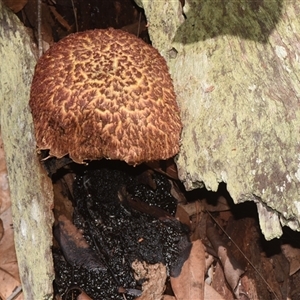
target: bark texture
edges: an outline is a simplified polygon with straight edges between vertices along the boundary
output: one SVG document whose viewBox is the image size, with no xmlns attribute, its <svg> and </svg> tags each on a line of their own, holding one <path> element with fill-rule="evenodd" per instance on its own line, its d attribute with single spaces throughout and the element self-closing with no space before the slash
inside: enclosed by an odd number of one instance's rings
<svg viewBox="0 0 300 300">
<path fill-rule="evenodd" d="M 226 182 L 228 191 L 236 203 L 250 200 L 257 202 L 261 228 L 266 238 L 271 239 L 282 235 L 281 225 L 287 225 L 295 230 L 299 230 L 300 202 L 300 140 L 299 136 L 300 120 L 299 102 L 300 98 L 300 66 L 299 62 L 300 46 L 299 38 L 300 24 L 300 2 L 286 0 L 230 1 L 186 0 L 182 16 L 179 1 L 157 1 L 139 0 L 146 13 L 152 42 L 167 59 L 174 82 L 183 121 L 182 144 L 177 160 L 180 178 L 188 190 L 204 186 L 210 190 L 216 191 L 220 182 Z"/>
<path fill-rule="evenodd" d="M 52 217 L 51 208 L 53 196 L 51 183 L 41 168 L 35 151 L 36 147 L 33 131 L 32 119 L 28 104 L 30 87 L 36 61 L 34 52 L 31 48 L 32 42 L 24 27 L 13 13 L 4 7 L 0 0 L 0 55 L 1 59 L 0 80 L 0 123 L 9 176 L 9 181 L 12 203 L 15 243 L 24 296 L 25 299 L 53 299 L 52 289 L 53 269 L 51 248 L 52 240 Z"/>
</svg>

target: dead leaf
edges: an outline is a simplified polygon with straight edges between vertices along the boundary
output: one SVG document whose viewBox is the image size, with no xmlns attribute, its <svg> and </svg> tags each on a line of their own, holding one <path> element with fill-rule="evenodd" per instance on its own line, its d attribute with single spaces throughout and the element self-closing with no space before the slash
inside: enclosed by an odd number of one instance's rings
<svg viewBox="0 0 300 300">
<path fill-rule="evenodd" d="M 177 299 L 173 296 L 168 295 L 164 295 L 162 299 L 163 300 L 175 300 Z"/>
<path fill-rule="evenodd" d="M 204 299 L 207 300 L 225 300 L 225 298 L 224 298 L 211 286 L 207 284 L 205 284 L 204 291 Z"/>
<path fill-rule="evenodd" d="M 214 267 L 211 281 L 210 286 L 225 299 L 228 300 L 234 300 L 235 298 L 231 288 L 228 284 L 225 277 L 223 267 L 220 262 L 218 260 Z M 252 298 L 255 299 L 259 299 L 257 298 Z"/>
<path fill-rule="evenodd" d="M 155 161 L 147 162 L 146 165 L 156 171 L 172 179 L 176 180 L 180 179 L 178 177 L 177 167 L 172 157 L 171 159 L 159 161 Z"/>
<path fill-rule="evenodd" d="M 178 204 L 175 217 L 176 218 L 182 223 L 188 226 L 189 229 L 191 229 L 191 221 L 189 216 L 182 206 Z"/>
<path fill-rule="evenodd" d="M 153 190 L 155 190 L 157 189 L 157 185 L 155 181 L 153 176 L 154 172 L 152 169 L 147 169 L 147 170 L 143 172 L 139 175 L 138 174 L 137 179 L 136 177 L 138 183 L 141 184 L 148 186 Z"/>
<path fill-rule="evenodd" d="M 14 243 L 14 233 L 12 223 L 11 203 L 7 172 L 4 152 L 3 145 L 0 132 L 0 210 L 1 230 L 4 234 L 0 240 L 0 294 L 1 299 L 6 299 L 10 297 L 15 289 L 17 287 L 21 285 L 19 275 L 19 273 Z M 20 295 L 14 298 L 15 300 L 19 300 L 23 299 L 23 295 Z"/>
<path fill-rule="evenodd" d="M 67 219 L 72 220 L 74 209 L 72 202 L 70 199 L 71 194 L 68 187 L 66 182 L 65 181 L 65 177 L 69 176 L 69 174 L 68 174 L 64 176 L 62 180 L 59 180 L 54 183 L 53 182 L 54 203 L 54 207 L 53 211 L 54 213 L 55 219 L 58 219 L 60 215 L 64 215 Z M 71 173 L 70 176 L 72 176 Z"/>
<path fill-rule="evenodd" d="M 118 195 L 119 199 L 122 203 L 123 205 L 128 206 L 132 209 L 152 216 L 160 220 L 169 219 L 175 222 L 179 221 L 169 213 L 163 209 L 155 206 L 152 206 L 145 202 L 141 200 L 137 197 L 133 197 L 128 193 L 127 192 L 125 187 L 123 187 L 123 188 L 119 190 Z"/>
<path fill-rule="evenodd" d="M 236 292 L 236 289 L 240 281 L 241 275 L 245 272 L 240 266 L 240 264 L 235 258 L 227 246 L 222 240 L 217 230 L 211 220 L 212 219 L 208 219 L 207 224 L 207 236 L 209 240 L 217 254 L 222 264 L 224 271 L 225 277 L 233 292 Z"/>
<path fill-rule="evenodd" d="M 72 299 L 75 299 L 73 294 L 73 291 L 80 292 L 80 293 L 76 298 L 76 300 L 94 300 L 88 296 L 82 289 L 76 286 L 75 286 L 73 287 L 72 287 L 67 290 L 64 298 L 69 299 L 68 295 L 69 297 L 70 295 Z M 60 295 L 56 295 L 55 298 L 55 300 L 63 300 L 63 299 Z"/>
<path fill-rule="evenodd" d="M 290 276 L 296 273 L 300 268 L 300 250 L 299 248 L 295 248 L 289 244 L 283 244 L 281 247 L 283 253 L 286 258 L 289 262 L 290 266 L 289 274 Z"/>
<path fill-rule="evenodd" d="M 173 180 L 168 179 L 171 185 L 171 189 L 170 192 L 173 197 L 177 200 L 177 203 L 182 205 L 187 203 L 187 200 L 182 190 L 177 183 Z"/>
<path fill-rule="evenodd" d="M 0 291 L 1 299 L 6 299 L 12 294 L 16 287 L 18 287 L 20 284 L 19 280 L 17 280 L 7 271 L 0 268 L 0 280 L 1 284 Z M 20 299 L 19 297 L 18 299 Z"/>
<path fill-rule="evenodd" d="M 141 32 L 146 30 L 146 22 L 144 21 L 140 22 L 136 22 L 132 24 L 130 24 L 121 28 L 124 31 L 134 34 L 135 36 L 139 36 L 139 35 Z"/>
<path fill-rule="evenodd" d="M 88 296 L 85 292 L 82 292 L 77 298 L 77 300 L 94 300 Z"/>
<path fill-rule="evenodd" d="M 5 0 L 3 1 L 5 5 L 11 9 L 12 11 L 16 13 L 23 9 L 23 7 L 27 4 L 28 0 Z"/>
<path fill-rule="evenodd" d="M 55 238 L 59 244 L 66 260 L 73 266 L 81 266 L 87 269 L 97 269 L 103 271 L 107 269 L 103 264 L 100 259 L 96 254 L 89 246 L 82 234 L 82 232 L 77 229 L 74 224 L 63 215 L 58 216 L 58 224 L 54 228 L 54 234 Z"/>
<path fill-rule="evenodd" d="M 60 24 L 62 26 L 69 32 L 71 32 L 72 28 L 64 18 L 59 14 L 54 6 L 49 6 L 49 8 L 51 12 L 54 16 L 56 19 Z"/>
<path fill-rule="evenodd" d="M 197 201 L 191 202 L 181 206 L 186 212 L 186 213 L 190 216 L 196 215 L 205 210 L 204 203 L 205 202 L 199 200 Z"/>
<path fill-rule="evenodd" d="M 180 275 L 177 277 L 171 277 L 170 279 L 173 291 L 175 295 L 176 299 L 195 300 L 204 300 L 204 286 L 205 264 L 205 254 L 204 247 L 201 240 L 197 240 L 192 243 L 192 247 L 189 258 L 184 262 Z"/>
<path fill-rule="evenodd" d="M 236 220 L 235 218 L 230 218 L 226 225 L 226 232 L 230 240 L 225 238 L 229 251 L 239 263 L 240 268 L 246 270 L 242 277 L 235 295 L 248 295 L 249 299 L 265 299 L 269 297 L 269 292 L 273 293 L 276 299 L 287 299 L 286 289 L 288 280 L 288 274 L 289 270 L 286 258 L 279 252 L 270 256 L 262 251 L 262 247 L 261 232 L 258 221 L 252 218 L 247 217 Z M 272 251 L 276 252 L 277 245 Z M 268 247 L 273 248 L 274 244 Z M 274 239 L 275 244 L 277 243 Z"/>
<path fill-rule="evenodd" d="M 0 242 L 4 234 L 3 222 L 1 218 L 0 221 Z"/>
<path fill-rule="evenodd" d="M 205 204 L 205 209 L 210 212 L 217 212 L 226 211 L 230 210 L 230 207 L 227 200 L 224 196 L 219 196 L 215 205 L 210 204 L 205 198 L 205 200 L 204 206 Z"/>
<path fill-rule="evenodd" d="M 5 158 L 4 153 L 3 146 L 1 142 L 1 134 L 0 136 L 0 214 L 7 210 L 11 205 L 11 203 L 9 185 L 7 172 Z"/>
<path fill-rule="evenodd" d="M 135 299 L 138 300 L 154 300 L 161 299 L 165 288 L 165 284 L 167 277 L 167 273 L 166 266 L 161 263 L 153 264 L 148 264 L 145 262 L 141 262 L 137 260 L 132 263 L 132 267 L 135 273 L 134 275 L 136 280 L 144 280 L 142 287 L 143 292 L 141 296 Z"/>
</svg>

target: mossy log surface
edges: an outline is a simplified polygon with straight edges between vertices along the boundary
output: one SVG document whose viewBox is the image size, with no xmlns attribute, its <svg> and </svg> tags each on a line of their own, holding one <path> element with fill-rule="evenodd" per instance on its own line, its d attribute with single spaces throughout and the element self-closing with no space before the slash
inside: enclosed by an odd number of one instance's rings
<svg viewBox="0 0 300 300">
<path fill-rule="evenodd" d="M 177 160 L 180 178 L 188 190 L 204 186 L 210 190 L 216 191 L 220 182 L 225 182 L 229 192 L 236 203 L 250 200 L 259 203 L 258 208 L 261 228 L 267 239 L 281 236 L 281 225 L 287 225 L 295 230 L 299 230 L 300 214 L 300 141 L 299 135 L 300 121 L 300 81 L 300 44 L 299 40 L 300 24 L 299 14 L 300 8 L 298 1 L 280 0 L 258 1 L 234 0 L 230 1 L 186 0 L 183 12 L 178 1 L 157 1 L 139 0 L 139 4 L 144 7 L 148 22 L 150 35 L 153 44 L 167 59 L 174 82 L 183 121 L 182 144 Z M 272 214 L 272 225 L 268 220 Z"/>
<path fill-rule="evenodd" d="M 28 104 L 31 82 L 36 62 L 34 51 L 30 48 L 33 44 L 24 27 L 13 13 L 4 7 L 0 0 L 0 55 L 1 59 L 0 80 L 0 124 L 7 164 L 12 204 L 13 220 L 15 243 L 22 286 L 25 299 L 53 299 L 52 284 L 54 274 L 51 249 L 52 237 L 52 217 L 51 208 L 53 199 L 51 182 L 44 173 L 37 158 L 33 129 L 32 119 Z"/>
</svg>

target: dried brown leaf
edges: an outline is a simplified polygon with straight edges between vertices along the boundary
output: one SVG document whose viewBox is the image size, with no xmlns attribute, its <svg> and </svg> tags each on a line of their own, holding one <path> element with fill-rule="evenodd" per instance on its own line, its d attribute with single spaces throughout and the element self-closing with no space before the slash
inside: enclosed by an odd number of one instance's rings
<svg viewBox="0 0 300 300">
<path fill-rule="evenodd" d="M 236 289 L 240 280 L 240 278 L 244 271 L 227 246 L 223 241 L 217 230 L 214 226 L 210 219 L 208 219 L 207 226 L 207 236 L 215 251 L 216 251 L 224 269 L 225 277 L 233 292 L 236 292 Z"/>
<path fill-rule="evenodd" d="M 283 244 L 281 247 L 283 253 L 289 262 L 290 266 L 289 274 L 290 276 L 296 273 L 300 268 L 300 249 L 294 247 L 289 244 Z"/>
<path fill-rule="evenodd" d="M 85 292 L 81 292 L 81 293 L 77 298 L 77 300 L 94 300 L 88 296 Z"/>
<path fill-rule="evenodd" d="M 59 14 L 54 6 L 49 6 L 49 8 L 51 12 L 55 17 L 56 19 L 60 24 L 61 25 L 69 32 L 73 29 L 72 28 L 64 18 Z"/>
<path fill-rule="evenodd" d="M 0 289 L 0 293 L 1 299 L 8 299 L 16 288 L 19 286 L 20 286 L 20 282 L 13 277 L 11 273 L 7 272 L 7 271 L 0 268 L 0 283 L 1 281 Z M 23 297 L 24 296 L 20 295 L 16 298 L 14 299 L 19 300 L 23 299 Z"/>
<path fill-rule="evenodd" d="M 226 211 L 230 210 L 230 207 L 227 200 L 224 196 L 219 196 L 216 203 L 214 205 L 210 204 L 206 199 L 204 203 L 205 207 L 206 210 L 212 212 L 217 212 Z"/>
<path fill-rule="evenodd" d="M 64 180 L 59 180 L 54 183 L 53 182 L 54 202 L 54 210 L 53 210 L 55 218 L 58 219 L 60 215 L 64 215 L 67 219 L 71 220 L 73 215 L 74 209 L 72 202 L 68 196 L 70 195 L 68 187 L 66 187 L 64 178 L 68 175 L 65 175 L 63 179 Z M 70 176 L 72 176 L 71 173 Z"/>
<path fill-rule="evenodd" d="M 211 287 L 225 299 L 228 300 L 233 300 L 236 298 L 235 297 L 230 286 L 227 283 L 224 273 L 223 267 L 219 261 L 218 260 L 216 264 L 214 267 L 212 277 Z"/>
<path fill-rule="evenodd" d="M 16 13 L 23 9 L 23 7 L 27 4 L 28 0 L 3 0 L 4 4 L 8 7 L 14 12 Z"/>
<path fill-rule="evenodd" d="M 58 224 L 54 228 L 54 236 L 60 246 L 66 260 L 72 265 L 81 266 L 89 270 L 93 269 L 106 270 L 106 266 L 104 266 L 99 258 L 94 251 L 90 248 L 83 235 L 81 231 L 64 215 L 60 215 L 58 218 Z"/>
<path fill-rule="evenodd" d="M 154 170 L 173 179 L 177 180 L 179 179 L 178 176 L 177 167 L 173 159 L 171 157 L 170 159 L 161 161 L 154 161 L 148 162 L 145 164 Z"/>
<path fill-rule="evenodd" d="M 185 262 L 182 268 L 180 275 L 177 277 L 172 277 L 170 278 L 173 291 L 175 295 L 176 299 L 195 300 L 204 300 L 204 286 L 205 264 L 205 254 L 204 247 L 201 240 L 197 240 L 192 243 L 192 247 L 189 258 Z"/>
<path fill-rule="evenodd" d="M 0 219 L 0 242 L 4 234 L 4 230 L 3 223 L 2 219 Z"/>
<path fill-rule="evenodd" d="M 207 284 L 205 284 L 204 293 L 204 299 L 207 300 L 225 300 L 225 298 L 224 298 L 211 286 Z"/>
<path fill-rule="evenodd" d="M 191 216 L 196 215 L 205 210 L 203 203 L 204 202 L 199 200 L 197 201 L 196 201 L 182 205 L 181 206 L 186 212 L 189 216 Z"/>
<path fill-rule="evenodd" d="M 3 147 L 3 145 L 1 137 L 1 132 L 0 135 L 0 214 L 7 210 L 11 205 L 10 193 L 9 186 L 7 171 L 6 166 L 5 155 Z"/>
<path fill-rule="evenodd" d="M 182 191 L 182 189 L 178 186 L 177 182 L 174 181 L 170 179 L 169 181 L 171 185 L 171 189 L 170 192 L 173 197 L 177 200 L 178 204 L 180 204 L 182 205 L 187 203 L 187 200 L 185 196 Z"/>
<path fill-rule="evenodd" d="M 0 240 L 0 295 L 3 299 L 7 299 L 10 296 L 17 286 L 20 286 L 19 270 L 18 269 L 17 261 L 14 244 L 14 233 L 12 225 L 11 203 L 5 158 L 2 140 L 1 137 L 1 132 L 0 134 L 0 213 L 1 227 L 0 231 L 3 231 L 3 236 Z M 20 300 L 24 298 L 20 294 L 15 300 Z"/>
<path fill-rule="evenodd" d="M 189 216 L 184 208 L 180 205 L 178 205 L 177 208 L 175 217 L 182 223 L 186 225 L 191 229 L 191 221 Z"/>
<path fill-rule="evenodd" d="M 163 293 L 165 289 L 165 285 L 167 274 L 166 267 L 162 263 L 152 264 L 148 264 L 145 262 L 141 262 L 136 260 L 132 263 L 132 267 L 135 273 L 135 280 L 142 280 L 147 279 L 143 283 L 142 288 L 143 292 L 141 296 L 135 299 L 138 300 L 157 300 L 162 298 Z"/>
<path fill-rule="evenodd" d="M 164 295 L 162 299 L 163 300 L 175 300 L 177 299 L 173 296 L 168 295 Z"/>
<path fill-rule="evenodd" d="M 136 22 L 132 24 L 122 27 L 121 29 L 125 31 L 135 35 L 138 36 L 141 32 L 146 30 L 146 22 L 144 21 L 140 22 Z"/>
</svg>

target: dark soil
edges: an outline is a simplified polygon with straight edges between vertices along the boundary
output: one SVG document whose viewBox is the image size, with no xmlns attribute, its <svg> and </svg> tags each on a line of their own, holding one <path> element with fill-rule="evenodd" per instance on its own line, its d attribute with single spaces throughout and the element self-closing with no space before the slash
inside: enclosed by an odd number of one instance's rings
<svg viewBox="0 0 300 300">
<path fill-rule="evenodd" d="M 87 167 L 82 167 L 77 173 L 73 188 L 75 208 L 73 218 L 74 225 L 83 232 L 84 237 L 103 265 L 106 270 L 102 270 L 82 265 L 76 265 L 76 258 L 67 261 L 59 250 L 54 249 L 55 274 L 56 272 L 55 285 L 56 293 L 63 295 L 67 289 L 76 286 L 83 290 L 94 299 L 124 299 L 119 290 L 125 291 L 127 300 L 135 298 L 127 293 L 134 289 L 134 294 L 140 291 L 142 282 L 135 281 L 131 265 L 133 261 L 138 260 L 153 264 L 160 262 L 165 263 L 171 275 L 179 274 L 183 262 L 188 257 L 190 246 L 188 238 L 188 230 L 178 221 L 173 217 L 176 211 L 177 201 L 170 193 L 171 185 L 165 176 L 154 172 L 150 173 L 149 185 L 145 181 L 145 171 L 142 167 L 134 168 L 120 164 L 109 163 L 93 164 Z M 83 255 L 76 248 L 71 250 L 76 254 Z M 148 214 L 146 208 L 151 206 L 151 214 Z M 63 299 L 71 299 L 70 296 Z M 154 190 L 150 185 L 155 186 Z"/>
</svg>

